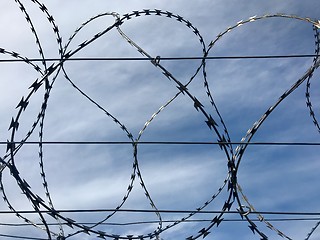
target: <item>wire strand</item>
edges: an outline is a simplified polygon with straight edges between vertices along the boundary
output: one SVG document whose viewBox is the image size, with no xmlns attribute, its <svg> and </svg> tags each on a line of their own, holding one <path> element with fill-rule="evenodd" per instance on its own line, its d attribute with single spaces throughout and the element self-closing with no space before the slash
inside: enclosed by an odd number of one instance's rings
<svg viewBox="0 0 320 240">
<path fill-rule="evenodd" d="M 1 141 L 0 145 L 17 144 L 23 144 L 36 145 L 40 144 L 45 145 L 99 145 L 127 145 L 137 144 L 154 145 L 152 144 L 161 145 L 269 145 L 290 146 L 320 146 L 320 142 L 222 142 L 200 141 L 139 141 L 135 142 L 127 141 L 13 141 L 15 142 L 9 141 L 5 142 Z"/>
<path fill-rule="evenodd" d="M 122 222 L 107 222 L 101 223 L 101 225 L 108 226 L 124 226 L 137 225 L 152 224 L 156 224 L 160 221 L 154 220 L 150 220 L 148 221 L 144 221 Z M 319 221 L 320 219 L 319 217 L 315 218 L 313 217 L 307 218 L 303 217 L 305 218 L 265 218 L 265 220 L 270 221 L 278 222 L 295 221 Z M 13 227 L 23 227 L 30 226 L 30 224 L 26 223 L 0 223 L 0 226 Z M 213 220 L 211 219 L 188 219 L 183 222 L 188 223 L 206 222 L 210 222 Z M 231 218 L 229 219 L 224 219 L 221 221 L 226 222 L 248 222 L 244 219 L 235 218 Z M 179 220 L 176 219 L 174 220 L 163 220 L 163 223 L 173 223 Z M 79 222 L 79 224 L 86 225 L 91 225 L 95 223 L 93 222 Z M 60 224 L 58 223 L 48 223 L 49 226 L 57 226 Z M 254 219 L 251 221 L 260 222 L 260 220 L 258 219 Z M 43 223 L 35 223 L 38 225 L 43 225 Z M 69 225 L 66 223 L 61 223 L 64 225 Z"/>
<path fill-rule="evenodd" d="M 96 212 L 111 212 L 115 211 L 119 212 L 138 213 L 153 213 L 157 210 L 151 209 L 63 209 L 59 210 L 55 209 L 54 211 L 57 213 L 89 213 Z M 253 214 L 276 215 L 286 215 L 307 216 L 320 216 L 320 212 L 296 212 L 274 211 L 250 211 L 249 214 L 255 215 Z M 9 211 L 0 211 L 0 214 L 17 214 L 15 213 L 23 214 L 46 213 L 50 214 L 53 211 L 43 210 L 38 211 L 30 210 L 20 210 L 15 212 Z M 240 214 L 240 211 L 230 211 L 224 210 L 226 211 L 216 210 L 209 210 L 205 211 L 200 211 L 196 214 L 218 214 L 222 213 L 227 214 Z M 158 209 L 157 212 L 164 213 L 179 213 L 188 214 L 194 212 L 194 210 L 178 210 L 162 209 Z"/>
<path fill-rule="evenodd" d="M 290 55 L 259 55 L 237 56 L 209 56 L 203 57 L 199 56 L 181 57 L 158 57 L 159 60 L 163 61 L 180 60 L 213 60 L 236 59 L 270 59 L 293 58 L 305 58 L 314 57 L 318 55 L 312 54 L 292 54 Z M 63 59 L 63 61 L 149 61 L 153 59 L 143 57 L 81 57 L 75 58 L 71 58 Z M 28 62 L 41 62 L 45 61 L 48 62 L 57 61 L 61 61 L 61 58 L 44 58 L 46 59 L 38 58 L 28 58 Z M 0 63 L 7 62 L 24 62 L 25 59 L 14 58 L 16 59 L 0 59 Z"/>
</svg>

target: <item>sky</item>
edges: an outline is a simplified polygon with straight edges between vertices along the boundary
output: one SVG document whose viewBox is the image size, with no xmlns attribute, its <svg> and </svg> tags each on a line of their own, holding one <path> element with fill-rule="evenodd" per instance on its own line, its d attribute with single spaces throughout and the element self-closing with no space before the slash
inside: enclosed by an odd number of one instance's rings
<svg viewBox="0 0 320 240">
<path fill-rule="evenodd" d="M 284 143 L 319 143 L 319 85 L 318 60 L 311 57 L 280 58 L 212 59 L 202 60 L 194 57 L 216 57 L 314 55 L 320 43 L 317 34 L 319 1 L 315 0 L 301 1 L 205 0 L 201 1 L 137 0 L 130 1 L 48 0 L 0 1 L 0 64 L 1 79 L 0 96 L 0 130 L 1 172 L 0 233 L 1 239 L 187 239 L 251 240 L 258 239 L 318 239 L 320 235 L 319 214 L 301 214 L 306 213 L 319 213 L 318 145 Z M 219 145 L 219 140 L 230 144 Z M 91 58 L 108 58 L 103 61 Z"/>
</svg>

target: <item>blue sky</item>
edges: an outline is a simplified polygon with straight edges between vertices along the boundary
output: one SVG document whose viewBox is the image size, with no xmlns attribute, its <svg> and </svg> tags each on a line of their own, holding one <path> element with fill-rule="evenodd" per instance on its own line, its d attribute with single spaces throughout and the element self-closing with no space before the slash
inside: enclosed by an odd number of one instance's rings
<svg viewBox="0 0 320 240">
<path fill-rule="evenodd" d="M 224 133 L 223 120 L 232 142 L 239 142 L 263 115 L 312 65 L 312 58 L 248 59 L 207 60 L 205 69 L 208 88 L 204 88 L 203 67 L 187 87 L 187 91 L 180 93 L 173 79 L 169 80 L 162 74 L 163 68 L 184 86 L 202 65 L 200 59 L 167 61 L 161 58 L 203 56 L 203 46 L 194 31 L 196 27 L 201 35 L 206 49 L 214 42 L 207 56 L 233 56 L 314 54 L 315 48 L 314 32 L 308 18 L 318 20 L 319 1 L 206 1 L 97 1 L 82 0 L 56 1 L 41 0 L 55 20 L 54 25 L 50 24 L 45 13 L 39 10 L 38 1 L 20 1 L 26 11 L 21 13 L 18 2 L 8 0 L 0 2 L 0 48 L 5 50 L 0 59 L 13 59 L 14 52 L 25 58 L 41 58 L 39 47 L 46 58 L 60 58 L 57 38 L 61 38 L 63 47 L 79 27 L 93 16 L 104 13 L 118 13 L 121 19 L 124 14 L 147 9 L 162 9 L 161 16 L 153 14 L 124 20 L 120 29 L 150 57 L 161 56 L 157 67 L 149 61 L 65 61 L 63 70 L 58 71 L 58 61 L 48 62 L 46 67 L 38 61 L 39 71 L 24 62 L 1 62 L 0 115 L 0 141 L 39 141 L 39 131 L 43 136 L 42 141 L 93 142 L 114 141 L 129 142 L 134 139 L 141 141 L 190 142 L 215 142 Z M 240 167 L 236 170 L 238 197 L 230 207 L 230 211 L 237 211 L 239 205 L 256 212 L 319 212 L 317 175 L 319 167 L 317 146 L 249 145 L 239 161 L 235 144 L 232 151 L 222 151 L 218 145 L 138 144 L 135 152 L 131 144 L 43 144 L 42 149 L 36 144 L 25 144 L 15 152 L 13 165 L 6 143 L 0 146 L 2 160 L 18 168 L 20 178 L 28 183 L 30 192 L 44 200 L 41 211 L 52 203 L 55 209 L 139 209 L 154 210 L 150 203 L 160 210 L 195 210 L 204 206 L 206 211 L 221 211 L 230 195 L 228 188 L 228 160 L 233 154 Z M 128 239 L 151 234 L 159 227 L 159 217 L 154 213 L 134 213 L 118 211 L 108 218 L 108 212 L 78 213 L 61 213 L 58 220 L 47 214 L 1 214 L 0 235 L 21 236 L 37 239 L 57 239 L 59 233 L 68 239 L 97 239 L 98 231 L 104 232 L 105 239 Z M 243 222 L 239 214 L 225 213 L 219 226 L 210 227 L 210 221 L 219 215 L 199 212 L 187 220 L 160 232 L 161 239 L 203 239 L 261 239 L 264 235 L 270 239 L 282 239 L 280 232 L 288 239 L 304 239 L 318 221 L 283 221 L 257 222 L 258 215 L 251 212 Z M 251 142 L 319 142 L 319 133 L 306 105 L 306 80 L 278 105 L 254 134 Z M 140 53 L 124 39 L 115 27 L 79 51 L 71 57 L 141 57 Z M 16 210 L 34 210 L 33 205 L 19 187 L 8 166 L 1 171 L 4 201 L 0 202 L 0 211 L 9 211 L 9 205 Z M 66 52 L 72 52 L 95 35 L 106 30 L 116 20 L 110 14 L 91 21 L 81 29 L 71 41 Z M 52 63 L 56 70 L 48 76 L 52 86 L 46 107 L 42 105 L 46 90 L 44 84 L 35 92 L 31 86 L 36 79 L 41 80 L 45 71 Z M 309 90 L 315 118 L 319 115 L 318 101 L 319 73 L 315 70 Z M 188 217 L 188 213 L 161 213 L 162 229 L 179 220 Z M 190 22 L 194 28 L 166 16 L 166 10 Z M 265 17 L 259 20 L 259 15 L 283 13 L 304 18 Z M 217 41 L 216 36 L 250 18 L 255 20 L 232 29 Z M 218 125 L 216 132 L 206 124 L 210 115 Z M 300 217 L 284 215 L 264 215 L 265 219 Z M 26 15 L 31 19 L 38 41 L 25 20 Z M 207 94 L 209 90 L 222 119 L 220 119 Z M 66 217 L 76 222 L 71 228 L 65 224 Z M 25 222 L 22 218 L 39 225 L 16 226 Z M 309 239 L 318 239 L 320 230 L 316 229 Z M 12 119 L 20 124 L 18 128 L 9 127 Z M 48 200 L 43 184 L 48 185 L 50 196 Z M 92 224 L 107 218 L 104 223 L 92 228 Z M 22 112 L 21 99 L 29 102 Z M 43 128 L 39 113 L 44 108 Z M 116 225 L 133 222 L 150 222 L 141 224 Z M 90 235 L 83 232 L 84 226 L 90 228 Z M 53 31 L 57 26 L 59 30 L 59 37 Z M 49 225 L 46 230 L 40 218 Z M 196 98 L 201 104 L 194 107 Z M 4 223 L 17 224 L 10 227 Z M 266 226 L 271 223 L 273 230 Z"/>
</svg>

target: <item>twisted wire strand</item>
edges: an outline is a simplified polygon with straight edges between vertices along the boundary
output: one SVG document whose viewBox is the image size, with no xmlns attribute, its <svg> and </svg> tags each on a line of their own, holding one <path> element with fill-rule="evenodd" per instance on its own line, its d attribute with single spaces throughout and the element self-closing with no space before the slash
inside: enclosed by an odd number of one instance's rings
<svg viewBox="0 0 320 240">
<path fill-rule="evenodd" d="M 49 82 L 48 77 L 44 77 L 41 82 L 37 83 L 37 80 L 34 84 L 34 87 L 37 89 L 43 80 L 45 88 L 44 100 L 43 104 L 41 108 L 41 111 L 38 116 L 36 122 L 34 122 L 33 129 L 29 132 L 26 138 L 28 138 L 29 133 L 31 134 L 38 123 L 40 123 L 40 127 L 39 138 L 41 143 L 43 136 L 43 130 L 45 114 L 45 110 L 47 105 L 48 97 L 49 99 L 49 94 L 56 77 L 52 79 L 51 87 Z M 47 68 L 45 58 L 44 51 L 42 47 L 36 30 L 31 19 L 31 18 L 23 4 L 18 0 L 14 0 L 19 6 L 19 8 L 24 15 L 30 27 L 30 29 L 36 40 L 36 44 L 38 48 L 39 53 L 42 58 L 42 63 L 44 66 L 44 72 L 46 73 L 53 70 Z M 56 40 L 58 45 L 60 56 L 62 52 L 62 39 L 59 32 L 58 28 L 52 16 L 48 11 L 45 5 L 40 3 L 40 2 L 36 0 L 32 1 L 47 17 L 48 22 L 51 24 L 53 32 L 56 36 Z M 43 156 L 42 145 L 43 144 L 39 143 L 39 153 L 40 163 L 39 161 L 40 169 L 40 175 L 42 179 L 45 192 L 45 195 L 49 201 L 49 205 L 53 208 L 53 204 L 48 187 L 48 184 L 46 180 L 44 169 Z M 60 222 L 60 235 L 63 235 L 63 228 Z M 18 123 L 19 114 L 17 117 L 16 124 Z M 50 239 L 50 232 L 48 229 L 48 236 Z M 14 134 L 14 128 L 13 130 L 13 136 Z M 14 161 L 13 157 L 11 161 Z M 55 219 L 58 221 L 59 223 L 59 219 Z M 42 220 L 44 218 L 41 216 Z"/>
<path fill-rule="evenodd" d="M 274 105 L 270 107 L 260 119 L 248 130 L 246 135 L 241 139 L 241 142 L 245 143 L 250 141 L 253 136 L 263 122 L 278 105 L 291 93 L 303 82 L 308 78 L 311 78 L 313 71 L 319 66 L 319 62 L 315 63 L 311 66 L 304 76 L 303 76 L 289 89 L 284 93 Z M 268 14 L 260 17 L 254 16 L 245 21 L 240 21 L 235 25 L 228 28 L 225 31 L 218 34 L 217 38 L 209 43 L 208 51 L 215 45 L 217 41 L 221 39 L 224 35 L 241 26 L 248 23 L 263 19 L 278 17 L 283 18 L 294 19 L 308 22 L 317 28 L 319 28 L 319 22 L 312 20 L 309 18 L 302 18 L 298 16 L 293 15 L 281 14 L 276 14 L 268 15 Z M 237 171 L 242 157 L 244 153 L 247 146 L 246 144 L 242 144 L 237 147 L 234 157 L 236 163 L 235 174 Z M 258 229 L 257 225 L 253 223 L 247 215 L 243 217 L 245 217 L 249 223 L 249 227 L 254 233 L 258 233 L 263 239 L 267 239 L 266 235 Z M 292 239 L 276 228 L 269 222 L 265 221 L 263 217 L 259 215 L 258 218 L 265 222 L 268 228 L 274 231 L 279 235 L 288 239 Z M 254 209 L 252 204 L 249 203 L 248 198 L 244 194 L 238 182 L 235 182 L 236 186 L 236 191 L 239 192 L 242 197 L 249 206 L 249 207 Z M 240 210 L 243 211 L 241 201 L 238 194 L 235 194 L 235 197 L 238 203 Z M 316 49 L 319 47 L 317 45 Z"/>
<path fill-rule="evenodd" d="M 17 212 L 11 203 L 5 192 L 5 188 L 2 181 L 2 174 L 3 170 L 7 167 L 10 162 L 14 162 L 13 157 L 22 146 L 25 141 L 30 137 L 36 126 L 36 122 L 34 122 L 31 129 L 27 134 L 27 135 L 21 142 L 17 147 L 15 144 L 10 144 L 8 140 L 7 149 L 7 153 L 1 160 L 1 169 L 0 176 L 1 174 L 0 182 L 1 186 L 0 189 L 3 195 L 3 199 L 6 203 L 10 209 L 16 213 L 17 217 L 35 226 L 37 225 L 31 221 Z M 0 51 L 1 54 L 9 55 L 14 58 L 23 60 L 27 64 L 31 66 L 40 74 L 42 74 L 41 69 L 39 66 L 29 61 L 28 58 L 24 57 L 19 54 L 15 52 L 5 50 L 5 49 L 1 48 Z M 25 99 L 23 96 L 17 107 L 19 110 L 18 115 L 20 115 L 27 107 L 33 91 L 37 91 L 41 84 L 36 86 L 33 83 L 34 87 L 31 86 L 32 89 Z M 9 128 L 18 128 L 19 124 L 13 117 Z M 37 226 L 39 228 L 44 229 L 44 228 Z M 11 149 L 14 151 L 9 151 Z M 6 161 L 7 157 L 9 159 Z M 34 82 L 37 83 L 37 80 Z M 11 136 L 11 140 L 13 139 Z"/>
<path fill-rule="evenodd" d="M 127 190 L 121 201 L 117 206 L 114 211 L 95 224 L 86 227 L 85 232 L 95 227 L 100 225 L 109 219 L 118 212 L 119 209 L 124 205 L 133 189 L 136 176 L 137 168 L 136 155 L 136 151 L 134 145 L 134 139 L 132 134 L 124 124 L 122 123 L 108 111 L 100 105 L 83 91 L 71 80 L 66 71 L 64 67 L 63 68 L 64 76 L 71 85 L 83 96 L 101 110 L 107 115 L 107 117 L 111 118 L 114 123 L 116 123 L 129 139 L 133 146 L 133 152 L 134 158 L 132 166 L 132 172 Z M 72 41 L 80 31 L 90 23 L 95 20 L 99 18 L 107 16 L 111 16 L 115 17 L 115 13 L 110 13 L 108 12 L 106 13 L 99 14 L 91 18 L 85 22 L 81 24 L 81 26 L 77 28 L 68 40 L 68 41 L 64 48 L 64 53 L 68 52 L 68 48 Z M 80 230 L 70 234 L 65 238 L 71 237 L 83 232 L 83 230 Z"/>
<path fill-rule="evenodd" d="M 42 111 L 39 125 L 40 125 L 39 138 L 40 144 L 39 142 L 39 157 L 40 175 L 42 179 L 42 183 L 45 193 L 45 195 L 51 208 L 54 209 L 54 205 L 49 190 L 48 181 L 47 183 L 46 177 L 43 158 L 43 146 L 41 143 L 43 141 L 43 137 L 45 114 L 45 110 L 43 107 Z M 22 3 L 18 0 L 17 2 L 20 6 L 20 10 L 24 13 L 28 22 L 29 22 L 31 31 L 36 39 L 36 43 L 38 47 L 39 53 L 42 59 L 42 63 L 44 67 L 44 72 L 48 71 L 47 65 L 45 59 L 44 51 L 42 47 L 36 30 L 32 22 L 30 17 Z M 38 5 L 39 8 L 47 17 L 48 22 L 51 24 L 54 35 L 55 34 L 58 45 L 59 52 L 60 58 L 62 55 L 62 43 L 60 34 L 57 26 L 53 18 L 43 3 L 42 6 L 39 1 L 34 1 L 34 4 Z M 45 78 L 45 90 L 44 101 L 46 106 L 52 86 L 55 81 L 56 77 L 54 77 L 50 86 L 49 80 Z M 59 235 L 63 236 L 64 232 L 62 224 L 58 218 L 55 218 L 59 224 L 59 228 L 60 232 Z"/>
<path fill-rule="evenodd" d="M 247 137 L 247 141 L 250 141 L 256 131 L 261 125 L 262 123 L 273 110 L 279 104 L 303 82 L 310 76 L 311 76 L 313 71 L 319 67 L 320 63 L 320 61 L 318 61 L 315 65 L 308 70 L 307 73 L 294 84 L 291 89 L 289 89 L 286 93 L 281 96 L 276 104 L 269 108 L 268 112 L 266 112 L 258 122 L 258 124 L 254 125 L 252 129 L 249 129 Z M 292 239 L 286 235 L 275 227 L 269 222 L 265 220 L 263 216 L 259 214 L 258 217 L 260 220 L 266 224 L 268 228 L 277 232 L 277 234 L 288 239 Z M 267 239 L 265 235 L 258 230 L 256 226 L 247 215 L 245 217 L 251 225 L 249 226 L 252 230 L 253 232 L 257 232 L 263 239 Z M 251 209 L 255 210 L 255 209 L 243 192 L 239 184 L 237 182 L 237 188 L 245 202 L 249 205 Z M 238 157 L 237 170 L 239 166 L 239 164 L 244 153 L 244 151 L 247 146 L 248 145 L 241 145 L 240 150 Z M 237 198 L 239 201 L 239 205 L 241 205 L 241 201 Z"/>
<path fill-rule="evenodd" d="M 188 216 L 184 217 L 179 220 L 175 221 L 171 224 L 167 225 L 163 230 L 164 231 L 182 222 L 186 221 L 197 213 L 199 212 L 208 206 L 221 192 L 224 188 L 227 182 L 228 182 L 229 174 L 228 174 L 222 185 L 215 194 L 211 195 L 213 196 L 201 206 L 196 209 L 196 211 L 191 212 Z M 153 65 L 156 67 L 161 63 L 157 61 L 157 58 L 154 58 L 130 38 L 121 30 L 119 26 L 118 25 L 117 29 L 121 36 L 140 53 L 144 56 L 148 57 Z M 156 117 L 160 112 L 161 112 L 171 103 L 183 92 L 179 91 L 175 96 L 171 98 L 168 102 L 160 107 L 157 112 L 153 113 L 150 119 L 145 123 L 143 127 L 140 131 L 138 135 L 137 142 L 138 143 L 144 132 L 150 124 Z M 184 86 L 185 88 L 189 85 L 199 72 L 201 68 L 202 64 L 197 68 L 196 72 L 188 81 Z M 203 39 L 199 32 L 196 30 L 192 30 L 200 36 L 200 39 L 199 39 L 203 49 L 203 52 L 205 52 L 205 47 Z M 141 182 L 140 184 L 144 186 L 145 185 L 141 177 Z M 191 24 L 190 26 L 194 29 L 196 29 Z M 139 177 L 142 174 L 138 174 Z M 160 218 L 161 222 L 163 221 Z M 157 208 L 156 211 L 158 213 Z M 161 218 L 160 214 L 159 217 Z"/>
<path fill-rule="evenodd" d="M 118 27 L 117 28 L 120 33 L 128 42 L 130 44 L 137 49 L 137 51 L 143 55 L 148 57 L 154 65 L 162 70 L 164 75 L 170 80 L 172 80 L 178 84 L 177 88 L 181 91 L 168 101 L 166 105 L 161 106 L 157 112 L 153 114 L 149 121 L 146 122 L 144 128 L 140 132 L 140 137 L 146 128 L 157 115 L 181 93 L 189 95 L 189 97 L 193 100 L 195 109 L 198 111 L 200 109 L 207 119 L 207 123 L 209 128 L 217 126 L 213 121 L 212 117 L 205 112 L 202 104 L 194 97 L 189 93 L 187 86 L 193 80 L 200 70 L 202 68 L 203 62 L 201 64 L 197 69 L 195 74 L 189 80 L 185 86 L 180 82 L 164 67 L 161 64 L 157 59 L 152 57 L 137 44 L 133 41 Z M 160 10 L 154 10 L 156 11 L 148 10 L 149 11 L 144 10 L 142 13 L 137 11 L 133 13 L 135 17 L 140 16 L 140 14 L 144 14 L 149 15 L 153 13 L 159 16 L 164 15 L 170 18 L 175 18 L 177 21 L 185 23 L 188 28 L 192 29 L 194 33 L 199 37 L 200 42 L 203 46 L 203 54 L 206 51 L 204 42 L 202 37 L 199 32 L 190 22 L 185 20 L 181 17 L 172 13 L 168 12 L 164 12 Z M 174 226 L 179 223 L 184 221 L 197 213 L 207 206 L 217 197 L 224 187 L 228 181 L 230 174 L 229 172 L 221 188 L 219 188 L 217 193 L 212 195 L 212 198 L 208 201 L 202 206 L 188 216 L 184 218 L 180 221 L 175 222 Z M 211 228 L 215 225 L 219 225 L 222 214 L 216 216 L 208 228 L 204 228 L 199 231 L 199 235 L 195 237 L 191 236 L 190 235 L 189 239 L 195 239 L 201 236 L 206 236 Z M 232 197 L 232 192 L 227 200 L 224 205 L 222 209 L 231 208 L 230 200 Z M 225 141 L 225 138 L 218 137 L 220 142 Z M 229 155 L 224 145 L 221 149 L 224 148 L 227 156 Z M 131 19 L 131 15 L 127 15 L 127 19 Z M 173 226 L 173 225 L 169 225 L 166 229 Z M 217 135 L 219 130 L 215 129 Z M 231 188 L 227 189 L 230 190 Z"/>
<path fill-rule="evenodd" d="M 73 226 L 77 226 L 82 229 L 83 229 L 83 232 L 88 232 L 88 227 L 80 225 L 74 223 L 75 221 L 63 217 L 56 214 L 55 213 L 54 209 L 51 209 L 52 212 L 51 214 L 54 218 L 59 217 L 73 227 Z M 37 86 L 38 87 L 41 85 L 44 80 L 49 76 L 46 75 L 49 75 L 60 66 L 64 63 L 62 61 L 56 65 L 52 65 L 50 71 L 45 75 L 44 76 L 39 83 L 37 81 L 35 82 Z M 36 122 L 34 123 L 32 131 L 34 129 L 39 121 L 39 120 L 44 114 L 45 108 L 46 110 L 47 105 L 45 102 L 42 106 L 42 113 L 40 113 L 38 117 Z M 30 191 L 27 191 L 28 195 L 27 197 L 32 201 L 36 202 L 39 200 L 31 194 L 30 195 Z M 11 146 L 7 148 L 12 150 L 10 151 L 17 151 L 17 149 L 15 146 Z M 42 206 L 48 209 L 50 209 L 50 208 L 45 205 L 42 201 L 40 201 Z M 102 234 L 97 231 L 93 232 L 100 235 Z M 49 95 L 50 94 L 46 94 L 46 100 L 48 99 Z M 16 128 L 15 130 L 14 128 L 12 135 L 14 136 Z M 28 137 L 32 134 L 31 130 L 27 137 Z M 19 119 L 19 113 L 16 119 Z M 19 186 L 23 186 L 23 184 L 19 184 Z M 33 88 L 37 90 L 38 88 L 35 87 Z M 21 148 L 22 144 L 18 146 Z M 115 119 L 115 122 L 117 122 L 117 119 Z M 19 120 L 14 121 L 17 123 L 18 121 Z M 14 177 L 18 178 L 20 177 L 16 176 Z M 36 199 L 32 199 L 33 196 Z M 46 9 L 43 5 L 42 7 Z M 21 141 L 22 143 L 25 141 Z M 51 86 L 50 89 L 52 88 Z"/>
<path fill-rule="evenodd" d="M 44 96 L 44 102 L 41 108 L 41 111 L 37 117 L 37 119 L 32 126 L 32 129 L 28 133 L 24 140 L 22 140 L 20 145 L 17 147 L 8 143 L 8 150 L 11 149 L 11 153 L 12 156 L 10 160 L 13 162 L 14 161 L 13 157 L 18 150 L 22 147 L 24 141 L 29 138 L 32 133 L 39 122 L 41 127 L 39 135 L 41 141 L 43 136 L 42 132 L 43 130 L 44 110 L 45 110 L 49 94 L 48 89 L 51 89 L 48 82 L 48 73 L 53 71 L 52 65 L 49 69 L 45 66 L 46 75 L 42 74 L 43 78 L 38 83 L 38 79 L 33 83 L 30 89 L 32 89 L 30 93 L 26 99 L 22 98 L 22 99 L 17 108 L 21 108 L 17 115 L 16 120 L 12 119 L 12 122 L 9 129 L 9 131 L 11 127 L 13 129 L 11 138 L 13 138 L 15 132 L 18 128 L 19 123 L 18 120 L 22 111 L 24 111 L 28 105 L 30 96 L 36 92 L 43 82 L 45 82 L 45 87 L 47 91 Z M 57 42 L 60 47 L 59 53 L 62 53 L 61 48 L 61 43 L 62 39 L 59 34 L 58 28 L 53 18 L 49 13 L 45 5 L 37 1 L 31 1 L 38 5 L 41 11 L 47 15 L 47 20 L 51 23 L 53 30 L 57 37 Z M 44 62 L 44 57 L 42 48 L 35 29 L 33 26 L 31 19 L 23 5 L 20 1 L 16 1 L 19 5 L 20 10 L 26 15 L 26 19 L 30 26 L 32 32 L 36 39 L 36 43 L 38 46 L 39 50 Z M 46 191 L 46 195 L 49 199 L 50 204 L 52 205 L 52 203 L 48 189 L 47 180 L 46 182 L 45 175 L 42 160 L 40 160 L 41 174 L 42 179 L 43 177 L 43 185 Z M 39 154 L 40 159 L 42 159 L 42 145 L 38 144 L 40 149 Z M 26 63 L 30 64 L 29 60 L 27 58 L 23 59 Z M 40 73 L 40 67 L 36 66 L 35 69 Z M 4 156 L 6 159 L 9 155 L 8 154 Z M 62 227 L 60 227 L 60 231 L 63 232 Z M 49 236 L 51 234 L 47 231 Z M 55 77 L 53 81 L 54 83 Z M 13 150 L 14 154 L 12 154 Z M 16 57 L 15 55 L 12 56 Z"/>
<path fill-rule="evenodd" d="M 311 77 L 312 76 L 310 76 L 307 81 L 306 86 L 306 104 L 309 109 L 309 113 L 312 120 L 319 133 L 320 133 L 320 128 L 319 123 L 316 116 L 315 111 L 314 111 L 311 99 L 311 95 L 310 91 L 311 87 L 311 81 L 310 83 Z M 315 53 L 316 55 L 313 60 L 314 63 L 314 65 L 317 60 L 319 56 L 320 49 L 319 45 L 320 40 L 318 28 L 314 26 L 313 27 L 313 28 L 315 32 L 315 45 L 316 43 Z"/>
<path fill-rule="evenodd" d="M 218 194 L 214 194 L 211 200 L 206 202 L 205 206 L 201 207 L 200 207 L 198 211 L 202 209 L 212 201 Z M 144 180 L 140 181 L 140 186 L 141 184 L 144 188 L 145 185 L 143 181 Z M 154 11 L 157 15 L 162 14 L 164 14 L 158 11 Z M 146 194 L 149 198 L 150 195 L 146 189 L 145 190 Z M 103 35 L 99 34 L 96 34 L 95 37 L 97 38 Z M 142 180 L 141 174 L 138 169 L 138 175 Z M 86 42 L 86 41 L 79 45 L 84 46 L 85 46 Z M 155 205 L 154 204 L 152 201 L 151 197 L 149 200 L 151 200 L 151 206 Z M 139 49 L 139 52 L 143 53 L 144 51 L 141 49 Z M 136 16 L 138 16 L 137 12 L 132 13 Z M 150 11 L 148 11 L 144 10 L 144 14 L 146 12 L 150 13 Z M 218 192 L 221 192 L 223 187 L 221 188 L 220 188 Z M 225 185 L 227 181 L 228 180 L 225 180 L 223 185 Z M 150 123 L 146 123 L 144 128 L 145 130 L 145 127 Z M 168 229 L 172 226 L 167 226 L 166 229 Z M 190 23 L 186 26 L 190 27 L 191 26 Z M 165 12 L 165 14 L 169 14 L 171 13 Z M 142 131 L 141 130 L 140 133 L 140 137 L 142 133 Z M 196 74 L 195 74 L 191 80 L 195 77 Z M 150 237 L 150 234 L 147 236 L 145 237 Z M 91 19 L 96 19 L 96 17 L 95 17 Z M 83 27 L 86 24 L 82 24 Z M 198 72 L 200 69 L 200 68 L 196 71 Z M 177 222 L 173 225 L 175 225 L 179 222 Z M 124 34 L 122 31 L 122 35 Z M 147 54 L 145 53 L 145 55 L 149 55 Z M 190 218 L 193 214 L 190 216 L 189 216 Z M 162 108 L 163 107 L 159 108 L 162 109 Z M 202 36 L 201 39 L 202 41 Z M 153 117 L 155 116 L 154 114 Z M 80 30 L 79 28 L 78 30 Z M 72 55 L 71 53 L 70 55 Z M 181 21 L 181 18 L 180 19 Z M 130 40 L 129 41 L 130 43 Z"/>
<path fill-rule="evenodd" d="M 311 73 L 307 80 L 306 87 L 306 102 L 310 112 L 310 115 L 313 120 L 314 125 L 315 125 L 319 132 L 320 134 L 320 130 L 318 121 L 313 110 L 312 104 L 310 98 L 310 81 L 312 77 L 313 74 Z M 315 39 L 315 53 L 316 55 L 313 60 L 313 65 L 314 63 L 315 65 L 319 58 L 320 44 L 320 34 L 318 30 L 318 27 L 314 26 L 313 25 L 313 29 L 315 33 L 314 35 Z M 320 225 L 320 221 L 319 220 L 306 236 L 305 240 L 309 240 L 312 235 L 319 226 Z"/>
</svg>

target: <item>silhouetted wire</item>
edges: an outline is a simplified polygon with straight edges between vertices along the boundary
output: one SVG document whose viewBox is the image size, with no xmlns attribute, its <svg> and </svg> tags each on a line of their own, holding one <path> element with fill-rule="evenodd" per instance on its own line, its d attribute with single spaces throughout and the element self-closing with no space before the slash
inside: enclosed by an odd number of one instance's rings
<svg viewBox="0 0 320 240">
<path fill-rule="evenodd" d="M 222 142 L 200 141 L 139 141 L 134 144 L 139 144 L 154 145 L 152 144 L 161 145 L 269 145 L 290 146 L 320 146 L 320 142 Z M 47 145 L 101 145 L 127 145 L 125 144 L 131 145 L 135 143 L 128 141 L 40 141 L 18 141 L 12 142 L 0 142 L 0 145 L 15 144 L 25 144 L 36 145 L 40 144 Z"/>
<path fill-rule="evenodd" d="M 283 211 L 262 211 L 256 212 L 251 210 L 248 214 L 252 215 L 256 214 L 275 215 L 287 215 L 310 216 L 320 216 L 320 212 L 297 212 L 287 211 L 289 212 Z M 112 212 L 116 210 L 114 209 L 60 209 L 55 209 L 55 212 L 60 213 L 83 213 L 104 212 Z M 9 211 L 0 211 L 0 214 L 14 214 L 18 213 L 23 214 L 46 213 L 50 214 L 53 211 L 43 210 L 38 211 L 32 210 L 20 210 L 15 212 Z M 219 213 L 230 214 L 240 214 L 240 212 L 238 211 L 224 210 L 205 210 L 207 211 L 202 210 L 204 211 L 199 211 L 198 214 L 215 214 Z M 137 213 L 153 213 L 157 210 L 151 209 L 117 209 L 118 212 Z M 156 211 L 162 213 L 191 213 L 195 211 L 193 210 L 174 210 L 164 209 L 160 209 Z"/>
<path fill-rule="evenodd" d="M 125 222 L 105 222 L 100 225 L 109 226 L 125 226 L 138 225 L 151 224 L 155 224 L 159 222 L 156 220 L 151 220 L 147 221 L 143 221 Z M 298 221 L 319 221 L 320 219 L 320 218 L 307 218 L 303 217 L 305 218 L 267 218 L 264 220 L 277 222 Z M 0 226 L 13 227 L 23 227 L 30 226 L 30 224 L 26 223 L 0 223 Z M 184 221 L 186 223 L 195 223 L 206 222 L 210 222 L 213 220 L 211 219 L 189 219 Z M 224 219 L 221 221 L 226 222 L 246 222 L 246 220 L 237 218 L 231 218 L 229 219 Z M 163 223 L 173 223 L 177 221 L 178 220 L 163 220 Z M 94 222 L 79 222 L 79 224 L 88 225 L 94 224 Z M 58 223 L 48 223 L 49 226 L 57 226 L 60 224 Z M 253 219 L 253 221 L 257 222 L 261 221 L 257 219 Z M 42 225 L 42 223 L 37 223 L 37 225 Z M 62 223 L 62 225 L 67 225 L 67 223 Z"/>
<path fill-rule="evenodd" d="M 292 58 L 304 58 L 315 57 L 315 54 L 293 54 L 289 55 L 255 55 L 241 56 L 243 55 L 237 56 L 209 56 L 203 57 L 199 56 L 181 57 L 159 57 L 159 60 L 169 61 L 170 60 L 212 60 L 235 59 L 269 59 Z M 65 61 L 150 61 L 150 58 L 142 57 L 79 57 L 73 58 L 63 59 Z M 40 62 L 47 61 L 45 62 L 56 61 L 61 61 L 62 59 L 58 58 L 44 58 L 46 59 L 38 58 L 28 58 L 28 62 Z M 25 62 L 25 59 L 0 59 L 0 63 L 7 62 Z"/>
</svg>

